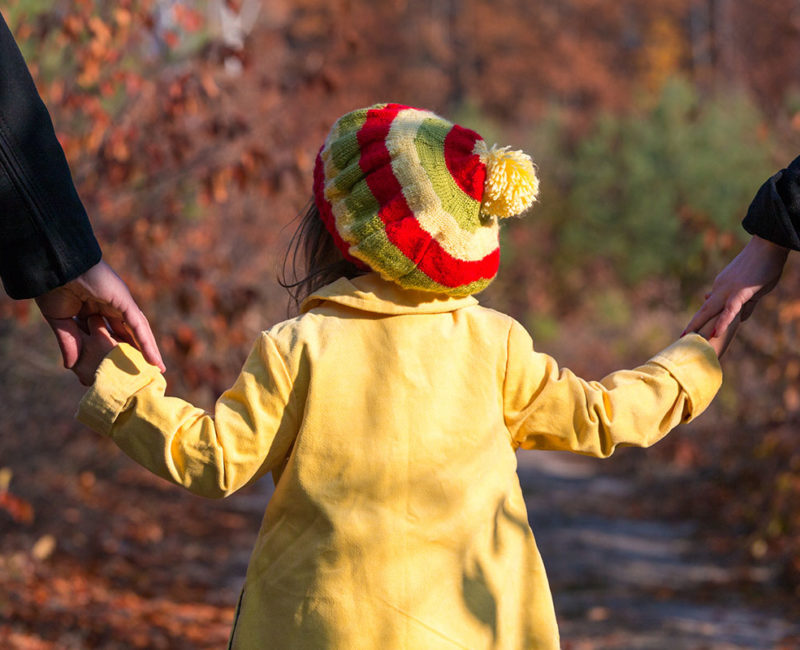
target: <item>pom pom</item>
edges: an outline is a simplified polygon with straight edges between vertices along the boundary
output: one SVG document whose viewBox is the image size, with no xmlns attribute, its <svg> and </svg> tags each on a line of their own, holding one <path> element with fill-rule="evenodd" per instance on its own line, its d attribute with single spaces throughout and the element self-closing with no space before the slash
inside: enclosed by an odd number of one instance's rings
<svg viewBox="0 0 800 650">
<path fill-rule="evenodd" d="M 485 216 L 503 218 L 519 215 L 533 204 L 538 194 L 539 182 L 531 157 L 521 151 L 495 145 L 489 150 L 484 142 L 480 141 L 483 151 L 478 152 L 486 167 L 486 177 L 481 212 Z"/>
</svg>

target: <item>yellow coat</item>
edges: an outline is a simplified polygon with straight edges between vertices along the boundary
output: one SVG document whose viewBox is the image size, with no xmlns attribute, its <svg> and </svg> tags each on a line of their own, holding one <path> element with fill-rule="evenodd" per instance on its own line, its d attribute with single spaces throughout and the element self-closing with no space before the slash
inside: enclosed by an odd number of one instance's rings
<svg viewBox="0 0 800 650">
<path fill-rule="evenodd" d="M 714 350 L 697 334 L 684 337 L 638 369 L 613 373 L 600 382 L 585 382 L 533 349 L 530 337 L 513 318 L 479 306 L 475 298 L 450 298 L 402 290 L 372 274 L 352 280 L 340 279 L 307 299 L 302 315 L 261 333 L 234 386 L 219 398 L 213 416 L 177 398 L 164 397 L 165 379 L 130 346 L 120 345 L 100 364 L 95 383 L 81 402 L 78 419 L 112 438 L 126 453 L 153 472 L 202 496 L 222 497 L 271 471 L 277 481 L 252 555 L 232 637 L 232 648 L 365 649 L 558 648 L 558 632 L 545 570 L 533 538 L 516 472 L 516 448 L 557 449 L 607 457 L 618 444 L 650 445 L 706 408 L 722 378 Z"/>
</svg>

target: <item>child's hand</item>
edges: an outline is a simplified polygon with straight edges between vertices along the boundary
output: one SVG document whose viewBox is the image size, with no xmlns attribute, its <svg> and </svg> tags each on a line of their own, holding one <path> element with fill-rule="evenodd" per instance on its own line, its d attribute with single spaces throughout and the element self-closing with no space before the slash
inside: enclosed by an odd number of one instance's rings
<svg viewBox="0 0 800 650">
<path fill-rule="evenodd" d="M 741 322 L 741 316 L 737 314 L 726 330 L 718 332 L 716 330 L 720 319 L 714 319 L 706 323 L 697 333 L 703 336 L 716 351 L 718 358 L 721 358 L 734 336 Z"/>
<path fill-rule="evenodd" d="M 119 342 L 110 334 L 102 317 L 94 315 L 87 319 L 89 330 L 88 334 L 81 331 L 81 353 L 77 362 L 71 369 L 77 376 L 81 383 L 87 386 L 93 384 L 96 371 L 101 362 L 105 357 Z"/>
</svg>

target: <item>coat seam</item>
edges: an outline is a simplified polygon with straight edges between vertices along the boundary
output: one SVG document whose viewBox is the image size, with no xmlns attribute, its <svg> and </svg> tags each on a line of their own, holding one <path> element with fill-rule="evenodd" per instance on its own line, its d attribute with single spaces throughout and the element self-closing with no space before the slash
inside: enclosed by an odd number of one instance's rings
<svg viewBox="0 0 800 650">
<path fill-rule="evenodd" d="M 514 439 L 514 437 L 508 424 L 506 413 L 506 400 L 508 376 L 510 359 L 510 340 L 513 327 L 513 319 L 509 324 L 507 335 L 506 348 L 506 355 L 502 391 L 503 422 L 509 437 L 509 441 L 513 449 L 515 450 L 520 446 Z"/>
<path fill-rule="evenodd" d="M 298 399 L 294 389 L 295 383 L 287 368 L 285 360 L 276 342 L 269 332 L 263 332 L 265 339 L 268 340 L 277 353 L 277 357 L 285 378 L 289 385 L 289 399 L 291 402 L 293 407 L 296 424 L 296 428 L 299 429 L 299 416 Z"/>
<path fill-rule="evenodd" d="M 14 142 L 9 135 L 10 131 L 4 118 L 0 114 L 0 155 L 0 161 L 14 186 L 27 204 L 32 214 L 35 218 L 32 220 L 37 230 L 46 242 L 56 262 L 59 277 L 63 278 L 66 274 L 61 261 L 65 251 L 53 241 L 47 230 L 42 224 L 48 214 L 52 214 L 52 210 L 45 209 L 35 191 L 36 185 L 30 178 L 22 164 L 16 156 Z"/>
</svg>

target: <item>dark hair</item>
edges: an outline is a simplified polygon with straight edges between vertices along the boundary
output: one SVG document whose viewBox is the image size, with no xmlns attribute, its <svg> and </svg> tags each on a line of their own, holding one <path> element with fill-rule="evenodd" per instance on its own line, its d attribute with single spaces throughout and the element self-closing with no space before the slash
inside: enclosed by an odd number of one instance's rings
<svg viewBox="0 0 800 650">
<path fill-rule="evenodd" d="M 279 283 L 288 292 L 295 307 L 298 311 L 303 300 L 316 290 L 341 277 L 353 278 L 365 272 L 353 263 L 345 259 L 323 222 L 315 203 L 311 199 L 293 235 L 283 262 Z"/>
</svg>

